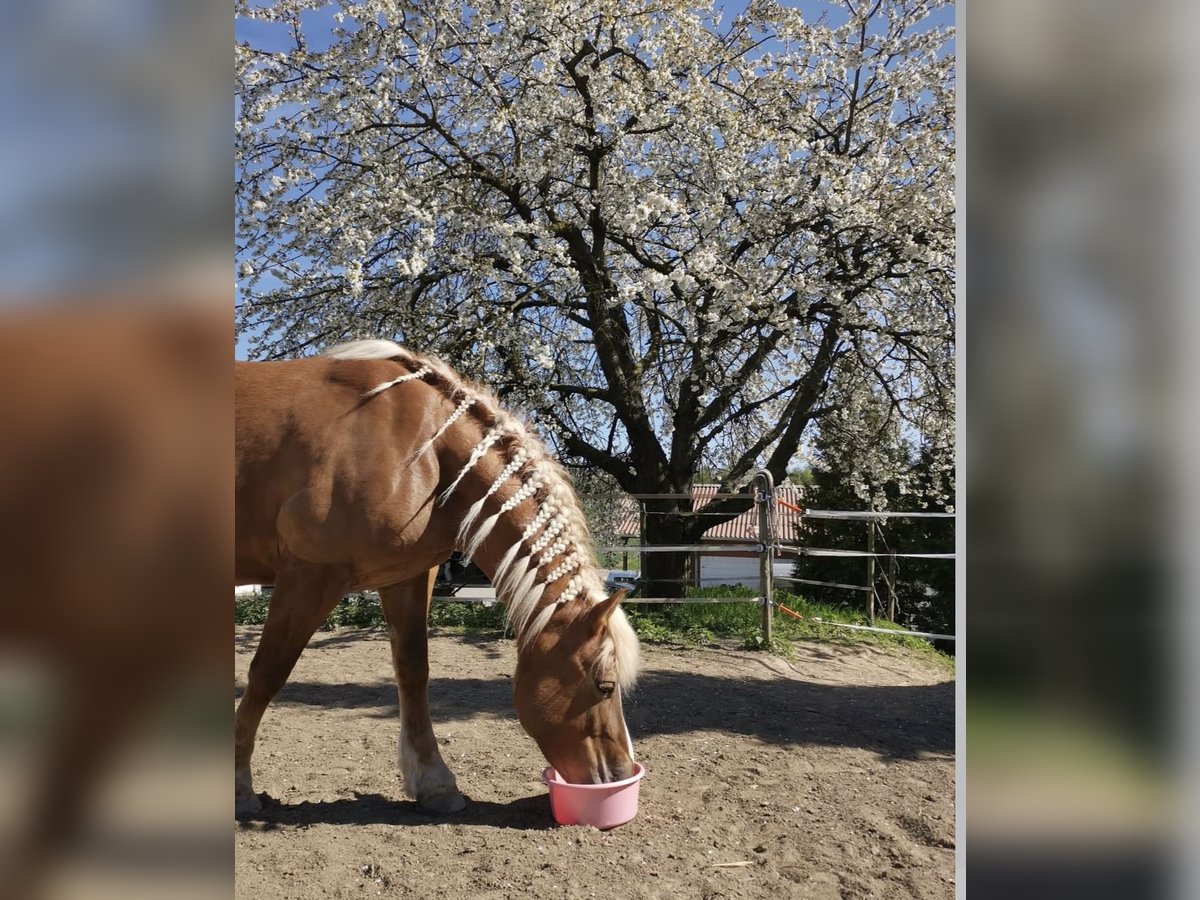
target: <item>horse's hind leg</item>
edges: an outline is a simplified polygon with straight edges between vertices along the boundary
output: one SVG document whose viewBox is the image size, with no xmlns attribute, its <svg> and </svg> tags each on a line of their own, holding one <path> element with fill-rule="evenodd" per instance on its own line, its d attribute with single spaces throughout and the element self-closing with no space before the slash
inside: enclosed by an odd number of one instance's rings
<svg viewBox="0 0 1200 900">
<path fill-rule="evenodd" d="M 429 812 L 446 813 L 460 811 L 466 804 L 456 785 L 455 777 L 444 762 L 438 749 L 429 713 L 427 690 L 429 676 L 427 623 L 429 605 L 437 569 L 417 578 L 380 590 L 383 611 L 387 619 L 397 683 L 401 716 L 401 728 L 399 740 L 399 762 L 406 792 Z"/>
<path fill-rule="evenodd" d="M 347 589 L 350 580 L 344 573 L 326 568 L 305 566 L 291 569 L 278 575 L 258 646 L 249 668 L 246 688 L 237 708 L 235 719 L 235 814 L 259 812 L 263 806 L 252 786 L 251 762 L 257 730 L 268 704 L 285 683 L 307 642 Z"/>
</svg>

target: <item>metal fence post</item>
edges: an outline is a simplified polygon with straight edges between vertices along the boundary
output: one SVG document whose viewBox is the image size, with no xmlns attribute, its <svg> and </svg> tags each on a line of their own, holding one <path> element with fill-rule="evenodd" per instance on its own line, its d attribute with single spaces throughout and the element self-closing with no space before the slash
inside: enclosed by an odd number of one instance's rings
<svg viewBox="0 0 1200 900">
<path fill-rule="evenodd" d="M 764 648 L 770 648 L 772 643 L 773 611 L 773 576 L 774 542 L 773 528 L 774 486 L 772 474 L 767 469 L 759 469 L 755 476 L 756 494 L 755 498 L 758 514 L 758 531 L 760 542 L 760 599 L 762 635 Z"/>
<path fill-rule="evenodd" d="M 874 626 L 875 614 L 875 558 L 874 554 L 875 542 L 875 521 L 872 517 L 867 520 L 867 550 L 868 554 L 867 561 L 867 612 L 869 623 Z"/>
<path fill-rule="evenodd" d="M 897 575 L 897 559 L 895 551 L 893 549 L 889 554 L 887 575 L 888 591 L 888 597 L 887 614 L 889 622 L 894 623 L 897 609 L 896 581 Z"/>
</svg>

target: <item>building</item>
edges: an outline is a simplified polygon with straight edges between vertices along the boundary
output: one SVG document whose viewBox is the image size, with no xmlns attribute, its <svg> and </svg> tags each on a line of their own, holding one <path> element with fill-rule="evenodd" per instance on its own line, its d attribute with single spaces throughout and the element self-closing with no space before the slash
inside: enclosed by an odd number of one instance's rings
<svg viewBox="0 0 1200 900">
<path fill-rule="evenodd" d="M 735 518 L 716 524 L 703 534 L 700 544 L 711 544 L 722 549 L 695 552 L 691 569 L 694 574 L 693 584 L 705 587 L 724 584 L 757 587 L 759 583 L 759 544 L 758 509 L 753 507 Z M 799 543 L 802 515 L 801 488 L 788 484 L 775 487 L 776 502 L 772 525 L 778 543 Z M 622 511 L 617 528 L 617 539 L 635 546 L 641 542 L 642 506 L 635 498 L 627 497 L 622 499 Z M 714 484 L 692 485 L 693 512 L 701 512 L 717 495 L 719 486 Z M 775 561 L 775 575 L 791 576 L 794 559 Z M 729 549 L 730 545 L 745 544 L 745 549 Z M 629 568 L 627 559 L 623 567 Z"/>
</svg>

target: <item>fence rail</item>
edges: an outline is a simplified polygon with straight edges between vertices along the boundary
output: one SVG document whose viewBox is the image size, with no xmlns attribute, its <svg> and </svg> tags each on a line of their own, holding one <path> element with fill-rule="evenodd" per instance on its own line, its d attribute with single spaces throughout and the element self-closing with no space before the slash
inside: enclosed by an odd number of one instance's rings
<svg viewBox="0 0 1200 900">
<path fill-rule="evenodd" d="M 892 511 L 846 511 L 824 510 L 804 510 L 803 515 L 807 518 L 857 520 L 881 520 L 895 518 L 954 518 L 956 514 L 948 512 L 914 512 Z"/>
<path fill-rule="evenodd" d="M 640 604 L 656 604 L 697 605 L 731 603 L 747 603 L 762 604 L 762 598 L 757 596 L 749 597 L 682 597 L 678 598 L 658 597 L 643 597 L 639 596 L 630 599 L 625 602 Z M 483 597 L 440 596 L 435 593 L 432 599 L 439 601 L 472 604 L 479 603 L 489 607 L 499 602 L 494 596 Z"/>
<path fill-rule="evenodd" d="M 912 553 L 890 552 L 860 551 L 832 549 L 812 548 L 790 545 L 776 545 L 778 549 L 804 556 L 822 557 L 903 558 L 936 559 L 956 559 L 956 553 Z"/>
<path fill-rule="evenodd" d="M 762 611 L 761 626 L 765 645 L 770 646 L 775 609 L 788 615 L 828 627 L 887 634 L 913 636 L 931 640 L 956 641 L 955 635 L 874 626 L 875 595 L 874 562 L 881 557 L 888 560 L 889 618 L 893 618 L 895 607 L 895 561 L 900 558 L 940 560 L 955 560 L 956 553 L 907 553 L 874 551 L 874 533 L 878 521 L 900 518 L 954 518 L 954 513 L 939 512 L 855 511 L 801 509 L 776 497 L 772 475 L 763 468 L 757 472 L 752 483 L 752 493 L 720 493 L 705 495 L 706 500 L 739 498 L 751 501 L 757 512 L 759 541 L 754 543 L 710 543 L 666 545 L 646 545 L 630 544 L 595 547 L 596 552 L 614 554 L 674 553 L 708 553 L 731 552 L 756 555 L 759 559 L 758 595 L 751 597 L 635 597 L 632 603 L 673 605 L 690 604 L 750 603 L 759 605 Z M 774 598 L 775 580 L 799 584 L 833 587 L 867 594 L 869 625 L 829 622 L 813 617 L 806 618 L 777 603 Z M 817 548 L 779 542 L 773 532 L 776 505 L 793 510 L 805 518 L 815 519 L 863 521 L 868 523 L 868 551 Z M 868 561 L 868 585 L 858 585 L 774 574 L 776 555 L 780 557 L 830 557 L 863 558 Z M 494 604 L 498 602 L 495 595 L 438 596 L 435 586 L 434 599 L 442 602 Z M 692 494 L 654 494 L 629 494 L 635 500 L 691 500 Z M 702 579 L 697 572 L 697 581 L 718 582 L 718 578 Z M 689 515 L 706 515 L 701 511 Z"/>
<path fill-rule="evenodd" d="M 743 543 L 704 543 L 700 544 L 664 545 L 626 545 L 597 547 L 593 548 L 596 552 L 615 553 L 691 552 L 700 552 L 704 551 L 715 552 L 721 551 L 730 552 L 752 552 L 756 545 Z"/>
<path fill-rule="evenodd" d="M 780 576 L 776 575 L 776 580 L 784 580 L 796 583 L 807 584 L 817 586 L 827 586 L 858 591 L 868 591 L 873 589 L 864 585 L 857 585 L 800 578 L 792 576 Z"/>
</svg>

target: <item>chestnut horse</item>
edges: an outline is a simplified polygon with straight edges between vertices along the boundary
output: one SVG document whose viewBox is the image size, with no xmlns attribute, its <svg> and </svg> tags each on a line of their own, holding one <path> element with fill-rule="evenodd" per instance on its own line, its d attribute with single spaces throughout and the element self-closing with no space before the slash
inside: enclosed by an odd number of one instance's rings
<svg viewBox="0 0 1200 900">
<path fill-rule="evenodd" d="M 146 304 L 92 295 L 27 308 L 16 304 L 0 313 L 0 644 L 0 783 L 4 783 L 0 833 L 0 899 L 24 900 L 48 893 L 76 838 L 113 828 L 113 800 L 129 793 L 100 790 L 121 760 L 156 758 L 155 709 L 195 709 L 194 680 L 198 675 L 216 693 L 229 675 L 228 589 L 233 541 L 231 374 L 228 355 L 234 331 L 225 307 L 161 302 L 179 297 L 132 294 Z M 118 804 L 117 847 L 132 847 L 144 827 L 162 828 L 160 818 L 145 822 L 141 800 Z M 146 856 L 121 850 L 103 866 L 122 880 Z M 202 828 L 212 823 L 184 800 L 171 806 Z M 172 864 L 155 857 L 153 871 L 158 880 Z"/>
<path fill-rule="evenodd" d="M 258 726 L 268 703 L 285 682 L 310 637 L 346 591 L 376 589 L 386 617 L 400 702 L 399 764 L 407 793 L 430 812 L 453 812 L 466 805 L 453 775 L 440 755 L 428 711 L 427 607 L 437 567 L 457 548 L 476 562 L 493 583 L 517 642 L 514 703 L 521 725 L 567 781 L 600 784 L 625 778 L 633 773 L 633 753 L 621 706 L 621 690 L 630 688 L 637 671 L 637 639 L 618 605 L 625 592 L 606 597 L 582 511 L 565 473 L 539 441 L 485 390 L 466 383 L 445 364 L 386 341 L 372 340 L 342 345 L 317 358 L 236 365 L 236 572 L 238 583 L 274 584 L 266 621 L 236 715 L 235 794 L 238 811 L 256 811 L 262 804 L 252 788 L 251 761 Z"/>
</svg>

